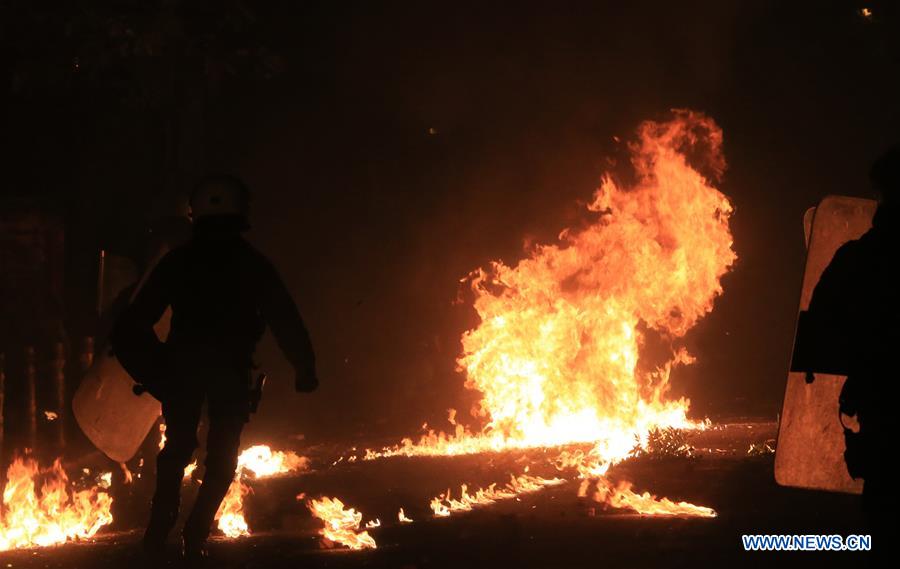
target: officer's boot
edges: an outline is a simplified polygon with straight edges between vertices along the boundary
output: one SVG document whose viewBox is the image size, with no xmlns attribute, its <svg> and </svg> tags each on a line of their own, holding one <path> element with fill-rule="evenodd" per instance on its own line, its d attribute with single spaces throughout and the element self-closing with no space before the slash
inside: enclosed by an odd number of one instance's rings
<svg viewBox="0 0 900 569">
<path fill-rule="evenodd" d="M 169 534 L 176 523 L 178 515 L 178 506 L 177 499 L 174 505 L 170 502 L 162 501 L 154 498 L 151 507 L 151 512 L 150 519 L 144 534 L 142 541 L 142 545 L 143 549 L 147 555 L 153 558 L 161 558 L 165 551 L 165 544 Z"/>
<path fill-rule="evenodd" d="M 211 472 L 209 466 L 208 467 L 192 510 L 185 524 L 183 531 L 183 554 L 185 561 L 195 563 L 200 562 L 207 556 L 206 543 L 217 511 L 234 477 L 234 469 L 219 473 Z"/>
<path fill-rule="evenodd" d="M 157 460 L 157 472 L 156 489 L 152 500 L 150 519 L 143 538 L 142 544 L 145 551 L 152 556 L 162 555 L 169 534 L 177 522 L 180 503 L 180 493 L 184 467 L 180 465 L 181 460 L 174 460 L 162 452 Z"/>
</svg>

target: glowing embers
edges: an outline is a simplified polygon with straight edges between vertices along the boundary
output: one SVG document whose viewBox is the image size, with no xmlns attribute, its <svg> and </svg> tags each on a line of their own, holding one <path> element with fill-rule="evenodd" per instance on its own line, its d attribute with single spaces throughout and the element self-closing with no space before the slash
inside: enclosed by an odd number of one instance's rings
<svg viewBox="0 0 900 569">
<path fill-rule="evenodd" d="M 274 451 L 267 445 L 256 445 L 241 452 L 238 459 L 238 465 L 234 479 L 216 514 L 219 528 L 226 537 L 233 538 L 250 535 L 250 529 L 243 514 L 244 498 L 253 491 L 244 481 L 248 478 L 258 479 L 298 472 L 308 469 L 308 459 L 290 451 Z"/>
<path fill-rule="evenodd" d="M 324 523 L 324 527 L 319 532 L 327 541 L 341 544 L 356 550 L 377 547 L 374 539 L 365 529 L 361 530 L 362 514 L 354 509 L 346 507 L 340 499 L 324 497 L 320 499 L 309 500 L 307 505 L 313 515 Z M 377 527 L 380 523 L 375 525 L 366 524 L 366 528 Z"/>
<path fill-rule="evenodd" d="M 15 458 L 7 471 L 7 480 L 3 494 L 3 503 L 0 518 L 0 551 L 18 548 L 54 545 L 77 539 L 86 539 L 94 536 L 100 528 L 112 522 L 113 518 L 111 512 L 112 498 L 96 486 L 75 492 L 58 458 L 51 468 L 41 472 L 36 462 L 28 458 Z M 41 484 L 40 492 L 36 492 L 37 483 Z"/>
</svg>

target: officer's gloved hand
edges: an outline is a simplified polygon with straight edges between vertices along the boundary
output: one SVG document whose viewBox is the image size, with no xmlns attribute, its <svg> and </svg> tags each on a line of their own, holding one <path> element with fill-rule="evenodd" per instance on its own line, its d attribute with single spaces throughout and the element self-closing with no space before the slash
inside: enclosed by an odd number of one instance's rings
<svg viewBox="0 0 900 569">
<path fill-rule="evenodd" d="M 309 367 L 296 370 L 295 385 L 296 392 L 309 393 L 315 391 L 319 385 L 314 366 L 309 366 Z"/>
</svg>

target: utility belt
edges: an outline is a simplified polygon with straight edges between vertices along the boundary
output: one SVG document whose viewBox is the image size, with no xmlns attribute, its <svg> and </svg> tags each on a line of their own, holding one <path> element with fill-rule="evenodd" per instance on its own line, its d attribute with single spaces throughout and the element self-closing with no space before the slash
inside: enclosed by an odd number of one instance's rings
<svg viewBox="0 0 900 569">
<path fill-rule="evenodd" d="M 257 372 L 258 367 L 251 360 L 250 365 L 235 366 L 231 369 L 244 377 L 241 386 L 234 386 L 245 393 L 248 415 L 257 413 L 262 397 L 264 388 L 267 381 L 267 375 L 263 372 Z M 166 377 L 153 377 L 150 381 L 143 383 L 135 383 L 132 390 L 135 395 L 140 396 L 147 393 L 162 402 L 179 396 L 178 385 L 174 374 Z"/>
</svg>

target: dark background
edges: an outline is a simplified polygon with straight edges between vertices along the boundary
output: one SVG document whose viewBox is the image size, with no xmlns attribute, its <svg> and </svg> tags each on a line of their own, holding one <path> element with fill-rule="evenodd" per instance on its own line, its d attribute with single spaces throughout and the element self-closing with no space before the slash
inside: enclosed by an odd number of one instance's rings
<svg viewBox="0 0 900 569">
<path fill-rule="evenodd" d="M 668 108 L 685 107 L 706 112 L 724 128 L 728 171 L 721 187 L 737 208 L 732 223 L 739 260 L 714 311 L 687 339 L 699 362 L 675 374 L 676 393 L 690 396 L 697 417 L 774 416 L 781 406 L 804 255 L 801 220 L 804 210 L 829 193 L 871 197 L 866 173 L 872 160 L 898 138 L 900 82 L 893 34 L 898 20 L 887 3 L 808 2 L 565 2 L 188 2 L 88 1 L 64 9 L 51 2 L 2 3 L 3 202 L 56 212 L 66 221 L 65 323 L 71 339 L 94 333 L 97 251 L 101 248 L 142 261 L 151 219 L 175 211 L 196 176 L 215 169 L 241 174 L 254 191 L 251 239 L 276 263 L 302 309 L 318 352 L 322 389 L 313 396 L 293 396 L 291 372 L 268 339 L 260 351 L 273 380 L 253 430 L 270 434 L 412 433 L 426 419 L 440 426 L 447 407 L 467 409 L 472 400 L 454 369 L 460 334 L 478 321 L 467 303 L 455 304 L 462 276 L 495 258 L 515 263 L 527 242 L 551 240 L 566 225 L 575 224 L 616 147 L 613 135 L 627 139 L 641 120 L 666 118 Z"/>
</svg>

